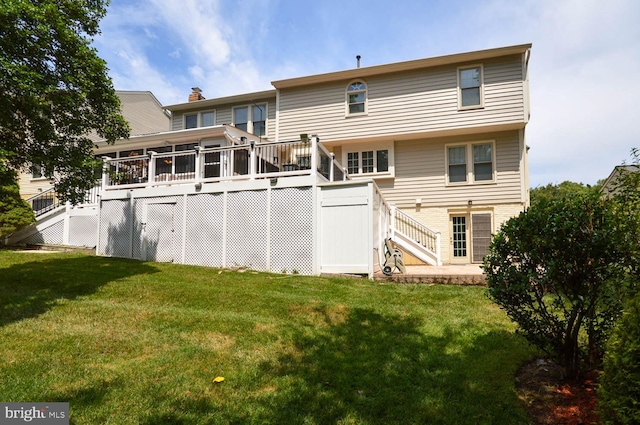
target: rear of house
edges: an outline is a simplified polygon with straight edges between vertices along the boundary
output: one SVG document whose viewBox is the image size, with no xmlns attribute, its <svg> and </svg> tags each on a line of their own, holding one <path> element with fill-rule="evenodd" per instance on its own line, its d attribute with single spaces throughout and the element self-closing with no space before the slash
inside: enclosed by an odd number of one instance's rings
<svg viewBox="0 0 640 425">
<path fill-rule="evenodd" d="M 527 152 L 525 129 L 529 119 L 528 64 L 531 45 L 527 44 L 274 81 L 272 90 L 206 100 L 199 88 L 194 88 L 187 102 L 164 107 L 171 114 L 169 131 L 135 136 L 114 146 L 100 146 L 96 153 L 110 157 L 112 170 L 139 163 L 145 166 L 120 182 L 104 177 L 101 206 L 116 209 L 101 216 L 98 250 L 100 254 L 219 266 L 239 265 L 274 271 L 295 270 L 309 274 L 324 272 L 351 272 L 372 274 L 374 266 L 382 257 L 383 239 L 390 236 L 406 253 L 404 261 L 429 264 L 481 262 L 492 236 L 502 222 L 524 210 L 529 203 Z M 150 228 L 161 235 L 166 228 L 148 219 L 158 216 L 180 230 L 161 238 L 172 243 L 148 244 Z M 244 242 L 260 234 L 265 256 Z"/>
<path fill-rule="evenodd" d="M 530 44 L 351 70 L 273 82 L 277 89 L 278 125 L 277 140 L 288 140 L 300 132 L 318 134 L 324 145 L 334 152 L 353 179 L 374 179 L 386 201 L 441 235 L 440 244 L 441 260 L 445 263 L 481 262 L 491 238 L 502 222 L 523 210 L 529 203 L 529 190 L 525 128 L 529 120 L 528 67 Z"/>
</svg>

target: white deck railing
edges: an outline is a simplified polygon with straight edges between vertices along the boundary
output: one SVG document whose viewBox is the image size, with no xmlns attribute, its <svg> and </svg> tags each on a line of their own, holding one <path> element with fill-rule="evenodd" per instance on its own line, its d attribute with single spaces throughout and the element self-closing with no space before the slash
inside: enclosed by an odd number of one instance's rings
<svg viewBox="0 0 640 425">
<path fill-rule="evenodd" d="M 162 153 L 150 152 L 146 155 L 115 159 L 104 157 L 102 186 L 105 190 L 133 187 L 189 183 L 201 183 L 236 180 L 247 180 L 304 175 L 317 175 L 328 181 L 339 181 L 349 179 L 346 170 L 336 161 L 335 156 L 319 143 L 315 136 L 306 141 L 251 143 L 221 147 L 205 148 L 197 147 L 191 151 L 181 151 Z"/>
</svg>

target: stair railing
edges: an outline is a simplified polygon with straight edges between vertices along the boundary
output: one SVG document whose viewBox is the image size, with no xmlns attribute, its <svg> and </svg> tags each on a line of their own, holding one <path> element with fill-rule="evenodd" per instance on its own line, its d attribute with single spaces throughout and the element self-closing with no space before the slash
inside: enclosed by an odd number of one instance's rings
<svg viewBox="0 0 640 425">
<path fill-rule="evenodd" d="M 395 207 L 392 207 L 392 220 L 393 230 L 400 232 L 439 256 L 440 244 L 440 233 L 432 230 Z"/>
</svg>

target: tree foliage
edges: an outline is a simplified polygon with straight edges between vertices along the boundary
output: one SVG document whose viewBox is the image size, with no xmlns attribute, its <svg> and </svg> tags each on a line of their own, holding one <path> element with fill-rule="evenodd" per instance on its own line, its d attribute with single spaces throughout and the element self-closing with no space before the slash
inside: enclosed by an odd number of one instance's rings
<svg viewBox="0 0 640 425">
<path fill-rule="evenodd" d="M 599 190 L 600 185 L 592 186 L 569 181 L 565 181 L 559 184 L 549 184 L 531 189 L 530 194 L 531 206 L 541 201 L 548 201 L 566 198 L 567 196 L 574 195 L 582 195 L 595 192 Z"/>
<path fill-rule="evenodd" d="M 600 385 L 598 392 L 599 410 L 603 424 L 640 424 L 640 296 L 636 297 L 630 300 L 607 345 L 607 349 L 604 361 L 604 372 L 600 379 Z"/>
<path fill-rule="evenodd" d="M 16 169 L 24 169 L 31 164 L 41 166 L 44 176 L 55 179 L 56 190 L 63 200 L 80 201 L 84 191 L 94 184 L 92 153 L 93 143 L 88 136 L 93 132 L 110 142 L 128 136 L 129 128 L 120 111 L 120 103 L 107 72 L 106 64 L 91 46 L 91 38 L 99 33 L 99 20 L 106 14 L 107 0 L 0 0 L 0 111 L 0 148 L 5 151 L 8 164 Z"/>
<path fill-rule="evenodd" d="M 6 166 L 0 154 L 0 244 L 2 244 L 2 238 L 18 230 L 31 224 L 35 221 L 34 212 L 30 206 L 20 197 L 18 185 L 16 181 L 16 172 L 12 169 Z"/>
<path fill-rule="evenodd" d="M 529 341 L 543 350 L 562 366 L 567 377 L 576 377 L 584 360 L 589 360 L 593 366 L 601 359 L 604 345 L 612 327 L 622 311 L 623 300 L 634 287 L 633 280 L 627 279 L 629 240 L 624 234 L 625 228 L 619 225 L 616 203 L 592 192 L 555 199 L 542 199 L 518 216 L 507 221 L 493 240 L 483 266 L 487 276 L 490 297 L 518 324 L 518 329 Z"/>
</svg>

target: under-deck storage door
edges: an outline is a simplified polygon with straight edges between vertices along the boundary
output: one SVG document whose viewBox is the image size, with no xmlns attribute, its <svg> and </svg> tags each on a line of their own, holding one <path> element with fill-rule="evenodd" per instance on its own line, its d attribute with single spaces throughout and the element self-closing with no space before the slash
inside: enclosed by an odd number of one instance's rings
<svg viewBox="0 0 640 425">
<path fill-rule="evenodd" d="M 176 202 L 171 203 L 150 203 L 145 205 L 143 216 L 143 235 L 142 258 L 148 261 L 165 262 L 174 262 L 174 256 L 175 216 Z"/>
</svg>

